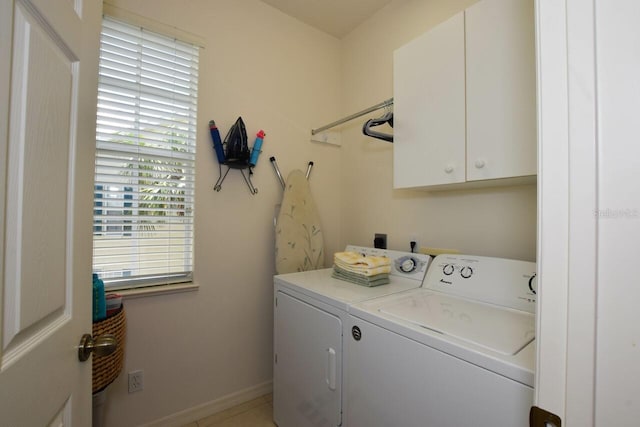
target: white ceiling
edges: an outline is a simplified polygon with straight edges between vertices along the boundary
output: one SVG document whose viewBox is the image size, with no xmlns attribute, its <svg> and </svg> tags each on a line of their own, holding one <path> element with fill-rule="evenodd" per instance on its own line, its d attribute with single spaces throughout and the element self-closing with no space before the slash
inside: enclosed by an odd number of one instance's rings
<svg viewBox="0 0 640 427">
<path fill-rule="evenodd" d="M 392 0 L 261 0 L 278 9 L 284 13 L 338 38 L 343 37 L 390 2 Z"/>
</svg>

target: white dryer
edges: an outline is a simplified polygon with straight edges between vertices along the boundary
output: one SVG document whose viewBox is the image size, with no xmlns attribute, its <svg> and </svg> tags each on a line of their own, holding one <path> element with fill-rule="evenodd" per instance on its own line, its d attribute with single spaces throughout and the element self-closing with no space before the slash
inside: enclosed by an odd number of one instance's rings
<svg viewBox="0 0 640 427">
<path fill-rule="evenodd" d="M 274 393 L 273 400 L 274 420 L 279 427 L 334 426 L 342 425 L 343 399 L 343 333 L 348 320 L 347 308 L 351 304 L 418 288 L 421 284 L 431 258 L 425 255 L 388 250 L 349 246 L 345 250 L 361 252 L 367 255 L 386 256 L 392 259 L 392 270 L 389 284 L 375 287 L 366 287 L 332 278 L 332 268 L 274 276 Z"/>
<path fill-rule="evenodd" d="M 351 336 L 345 336 L 346 369 L 345 390 L 347 403 L 344 419 L 347 426 L 460 427 L 502 426 L 509 427 L 527 426 L 529 410 L 533 402 L 535 317 L 535 263 L 503 259 L 460 255 L 440 255 L 434 259 L 422 287 L 399 294 L 353 305 L 349 308 Z"/>
</svg>

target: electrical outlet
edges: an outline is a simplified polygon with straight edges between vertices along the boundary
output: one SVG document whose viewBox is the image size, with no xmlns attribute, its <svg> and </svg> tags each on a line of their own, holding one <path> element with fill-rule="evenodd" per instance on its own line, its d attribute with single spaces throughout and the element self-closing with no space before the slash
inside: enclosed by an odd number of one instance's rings
<svg viewBox="0 0 640 427">
<path fill-rule="evenodd" d="M 375 233 L 374 236 L 374 247 L 377 248 L 383 249 L 387 249 L 387 234 Z"/>
<path fill-rule="evenodd" d="M 129 372 L 128 377 L 128 393 L 132 393 L 144 390 L 143 389 L 143 370 L 137 370 Z"/>
</svg>

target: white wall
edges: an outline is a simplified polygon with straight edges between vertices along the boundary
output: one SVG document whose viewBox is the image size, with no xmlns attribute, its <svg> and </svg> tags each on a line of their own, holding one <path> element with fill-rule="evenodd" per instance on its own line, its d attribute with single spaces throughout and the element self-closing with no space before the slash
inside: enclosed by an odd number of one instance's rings
<svg viewBox="0 0 640 427">
<path fill-rule="evenodd" d="M 309 143 L 310 128 L 335 119 L 340 99 L 339 41 L 307 26 L 256 0 L 117 0 L 110 3 L 132 12 L 193 33 L 205 39 L 207 45 L 201 52 L 199 89 L 195 226 L 195 282 L 201 286 L 197 292 L 126 300 L 128 335 L 124 373 L 109 388 L 105 420 L 108 426 L 126 427 L 149 422 L 269 381 L 272 377 L 272 277 L 274 273 L 274 240 L 272 219 L 275 204 L 281 202 L 282 190 L 269 161 L 269 156 L 275 156 L 284 175 L 296 168 L 305 170 L 309 159 L 315 162 L 310 182 L 324 228 L 327 254 L 335 252 L 339 238 L 339 176 L 340 152 L 335 147 Z M 267 134 L 252 182 L 260 191 L 252 196 L 238 171 L 230 171 L 219 194 L 212 189 L 218 177 L 218 169 L 208 130 L 208 121 L 215 118 L 223 137 L 238 116 L 243 116 L 251 141 L 260 128 Z M 127 394 L 127 371 L 144 369 L 144 391 L 133 394 Z"/>
<path fill-rule="evenodd" d="M 477 254 L 535 260 L 536 186 L 431 193 L 392 190 L 392 145 L 360 134 L 365 117 L 342 126 L 342 147 L 309 143 L 309 130 L 393 96 L 392 51 L 475 1 L 471 0 L 436 0 L 394 1 L 343 40 L 337 40 L 284 15 L 256 0 L 111 0 L 117 6 L 199 35 L 207 40 L 201 58 L 197 171 L 195 249 L 195 281 L 201 286 L 197 292 L 126 300 L 129 330 L 124 374 L 109 388 L 106 419 L 108 426 L 126 427 L 156 420 L 272 380 L 272 337 L 273 213 L 282 193 L 268 160 L 273 154 L 285 174 L 295 168 L 305 169 L 308 160 L 315 161 L 310 184 L 324 228 L 327 258 L 347 243 L 372 245 L 374 232 L 388 232 L 390 249 L 407 249 L 410 237 L 417 237 L 420 245 L 456 248 Z M 260 192 L 252 197 L 238 171 L 231 171 L 219 194 L 211 189 L 219 175 L 206 124 L 213 117 L 224 133 L 240 114 L 252 135 L 261 127 L 267 132 L 261 158 L 252 180 Z M 144 391 L 127 395 L 126 372 L 144 369 Z"/>
<path fill-rule="evenodd" d="M 391 144 L 362 135 L 363 118 L 342 127 L 342 227 L 341 244 L 371 245 L 376 232 L 388 233 L 389 248 L 408 250 L 410 240 L 415 237 L 421 246 L 452 248 L 480 255 L 505 257 L 534 261 L 536 246 L 536 185 L 478 190 L 428 192 L 392 190 L 393 172 L 393 149 Z M 343 39 L 342 54 L 342 89 L 343 108 L 347 113 L 361 110 L 393 96 L 393 51 L 437 24 L 473 4 L 475 0 L 417 0 L 393 2 Z"/>
</svg>

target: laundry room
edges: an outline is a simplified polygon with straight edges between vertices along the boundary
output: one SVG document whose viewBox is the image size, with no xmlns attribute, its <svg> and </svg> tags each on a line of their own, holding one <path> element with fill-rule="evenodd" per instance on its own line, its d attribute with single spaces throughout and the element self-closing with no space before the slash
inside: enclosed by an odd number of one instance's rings
<svg viewBox="0 0 640 427">
<path fill-rule="evenodd" d="M 177 37 L 184 35 L 199 46 L 193 242 L 193 277 L 189 285 L 123 293 L 126 312 L 126 346 L 121 374 L 105 389 L 104 426 L 179 425 L 273 392 L 273 302 L 276 230 L 273 224 L 283 198 L 283 188 L 269 158 L 274 157 L 285 181 L 296 168 L 304 172 L 312 161 L 308 182 L 324 237 L 323 266 L 332 267 L 333 255 L 349 245 L 373 246 L 375 234 L 385 234 L 388 249 L 410 252 L 410 241 L 419 247 L 444 248 L 481 256 L 536 262 L 536 233 L 537 191 L 535 176 L 525 182 L 507 181 L 495 186 L 457 186 L 450 188 L 396 188 L 394 170 L 423 168 L 420 160 L 417 167 L 394 164 L 394 144 L 362 134 L 363 123 L 386 112 L 377 110 L 329 129 L 327 142 L 311 136 L 311 130 L 394 97 L 394 51 L 474 4 L 477 0 L 370 0 L 353 22 L 344 24 L 336 7 L 305 19 L 304 0 L 296 18 L 278 9 L 279 2 L 252 0 L 104 0 L 105 15 Z M 251 169 L 250 186 L 242 170 L 231 169 L 220 186 L 214 189 L 221 175 L 208 124 L 213 119 L 223 137 L 241 116 L 251 141 L 260 130 L 265 132 L 260 159 Z M 140 388 L 131 393 L 130 372 L 140 374 Z M 426 123 L 420 134 L 433 132 Z M 324 25 L 312 23 L 318 16 Z"/>
<path fill-rule="evenodd" d="M 203 407 L 220 407 L 259 396 L 271 390 L 273 337 L 274 212 L 283 192 L 268 158 L 275 157 L 285 179 L 293 169 L 305 170 L 309 161 L 315 162 L 308 180 L 322 226 L 325 242 L 325 265 L 330 267 L 333 254 L 349 244 L 372 246 L 375 232 L 388 235 L 387 247 L 408 252 L 410 240 L 422 247 L 452 248 L 464 253 L 536 261 L 536 184 L 436 191 L 393 189 L 393 144 L 362 135 L 362 122 L 383 112 L 378 111 L 332 129 L 341 139 L 339 146 L 311 141 L 310 130 L 393 97 L 393 51 L 475 2 L 471 1 L 390 1 L 358 26 L 335 37 L 291 17 L 262 1 L 232 1 L 110 0 L 112 7 L 197 35 L 203 39 L 199 67 L 194 248 L 194 278 L 196 291 L 126 299 L 128 334 L 123 374 L 108 388 L 105 416 L 106 426 L 133 426 L 160 420 Z M 259 191 L 252 195 L 238 171 L 232 169 L 218 192 L 213 189 L 219 173 L 207 125 L 214 118 L 223 136 L 240 115 L 250 135 L 264 128 L 265 134 L 260 161 L 253 170 L 252 182 Z M 127 388 L 127 372 L 144 371 L 144 390 L 129 394 Z"/>
<path fill-rule="evenodd" d="M 101 426 L 328 425 L 365 426 L 416 425 L 523 425 L 527 425 L 635 426 L 640 415 L 640 322 L 634 322 L 640 291 L 633 267 L 639 252 L 640 191 L 636 113 L 640 108 L 639 9 L 637 0 L 73 0 L 10 0 L 0 2 L 0 58 L 0 108 L 0 416 L 4 425 L 90 425 Z M 297 273 L 281 274 L 278 255 L 313 239 L 315 244 Z M 308 214 L 301 240 L 283 238 L 282 226 L 300 212 Z M 325 326 L 331 343 L 325 346 L 318 328 Z M 318 359 L 311 369 L 307 349 Z"/>
</svg>

